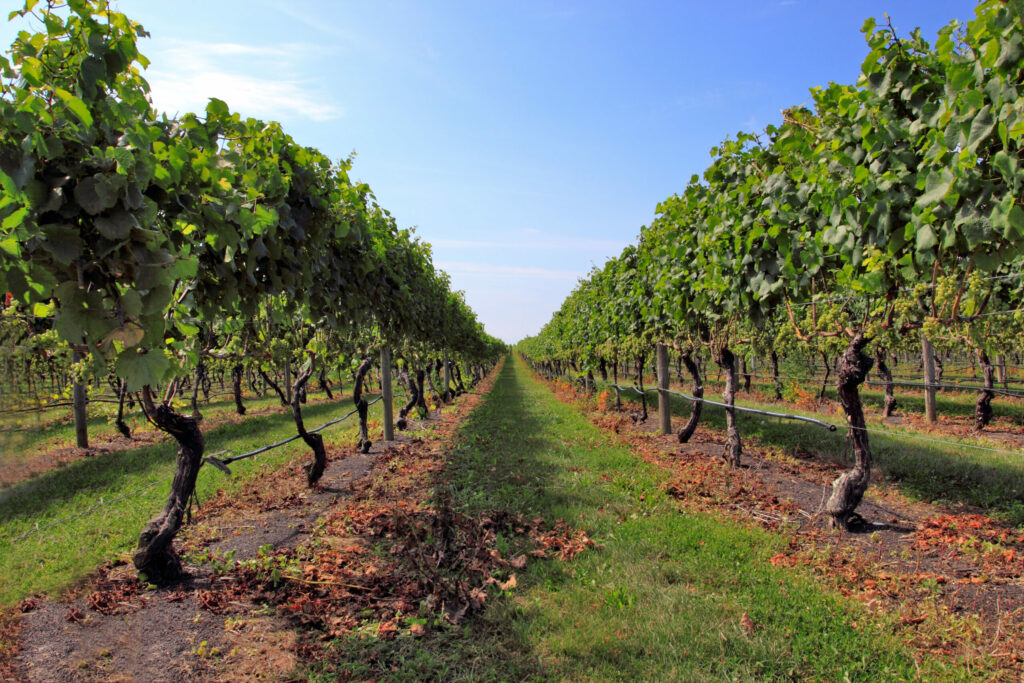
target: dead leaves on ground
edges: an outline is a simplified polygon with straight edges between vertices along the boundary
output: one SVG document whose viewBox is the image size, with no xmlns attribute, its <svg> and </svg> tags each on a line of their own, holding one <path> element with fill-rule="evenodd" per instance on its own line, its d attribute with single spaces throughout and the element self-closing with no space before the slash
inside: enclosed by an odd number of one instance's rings
<svg viewBox="0 0 1024 683">
<path fill-rule="evenodd" d="M 322 656 L 323 650 L 312 645 L 317 641 L 360 631 L 386 640 L 404 634 L 420 638 L 441 621 L 457 624 L 484 607 L 495 595 L 517 589 L 517 572 L 525 569 L 530 558 L 551 558 L 566 561 L 597 544 L 583 531 L 559 520 L 530 519 L 501 510 L 473 517 L 457 511 L 449 488 L 444 482 L 444 445 L 454 441 L 456 421 L 448 411 L 430 440 L 415 439 L 392 446 L 378 456 L 369 474 L 351 485 L 351 494 L 338 502 L 305 543 L 295 548 L 264 551 L 254 560 L 234 563 L 200 587 L 162 593 L 164 600 L 180 601 L 192 594 L 202 609 L 217 614 L 242 613 L 262 604 L 274 606 L 278 613 L 307 636 L 296 646 L 304 657 Z M 231 496 L 220 492 L 203 506 L 203 514 L 238 516 L 303 505 L 304 481 L 295 462 L 282 476 L 258 478 Z M 147 598 L 124 583 L 108 579 L 102 571 L 88 597 L 89 609 L 110 615 L 143 603 Z M 463 402 L 462 413 L 470 411 L 487 389 Z"/>
</svg>

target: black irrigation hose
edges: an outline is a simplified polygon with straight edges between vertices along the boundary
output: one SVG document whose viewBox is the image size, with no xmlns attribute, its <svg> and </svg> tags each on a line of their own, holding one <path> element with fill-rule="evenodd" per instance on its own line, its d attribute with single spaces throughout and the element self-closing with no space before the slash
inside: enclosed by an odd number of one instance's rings
<svg viewBox="0 0 1024 683">
<path fill-rule="evenodd" d="M 26 413 L 29 412 L 40 412 L 54 408 L 74 406 L 73 402 L 62 402 L 27 408 L 0 410 L 0 414 Z M 113 399 L 87 399 L 85 403 L 118 403 L 118 401 Z"/>
<path fill-rule="evenodd" d="M 830 423 L 813 418 L 790 414 L 767 411 L 726 404 L 703 398 L 698 398 L 659 387 L 653 390 L 660 392 L 665 392 L 695 403 L 704 403 L 738 411 L 792 420 L 803 421 L 823 427 L 831 431 L 836 431 L 837 427 Z M 639 394 L 645 394 L 641 390 L 635 387 L 624 388 L 612 383 L 617 390 L 631 390 Z"/>
<path fill-rule="evenodd" d="M 296 435 L 249 452 L 223 459 L 219 459 L 212 456 L 208 456 L 203 460 L 208 463 L 230 475 L 231 473 L 227 466 L 230 463 L 249 458 L 262 453 L 284 445 L 301 438 L 301 435 Z M 306 431 L 309 434 L 316 433 L 341 422 L 350 417 L 358 411 L 358 409 L 354 409 L 341 417 L 326 423 L 314 429 Z M 382 400 L 384 396 L 379 396 L 367 404 L 368 407 Z"/>
<path fill-rule="evenodd" d="M 54 527 L 63 525 L 69 522 L 92 513 L 104 507 L 136 495 L 157 485 L 171 480 L 173 475 L 149 483 L 107 501 L 100 497 L 99 502 L 80 512 L 65 517 L 42 526 L 37 524 L 35 528 L 13 539 L 12 542 L 19 542 L 27 538 Z M 221 460 L 215 457 L 228 451 L 220 451 L 205 457 L 204 461 L 231 475 L 226 465 L 237 460 L 246 459 L 301 438 L 297 435 L 253 451 Z M 353 410 L 342 417 L 328 422 L 308 432 L 315 433 L 323 430 L 346 419 L 358 411 Z M 383 396 L 379 396 L 367 404 L 369 406 L 382 400 Z"/>
<path fill-rule="evenodd" d="M 993 387 L 987 390 L 984 386 L 940 383 L 909 382 L 896 380 L 889 381 L 882 379 L 866 380 L 865 384 L 882 385 L 890 384 L 899 386 L 926 388 L 931 387 L 956 389 L 964 391 L 990 391 L 994 393 L 1014 398 L 1024 398 L 1024 393 L 1004 390 Z M 821 382 L 823 378 L 807 377 L 784 375 L 778 375 L 779 380 L 787 379 L 791 380 L 814 381 Z M 752 378 L 775 381 L 774 377 L 750 373 L 741 373 L 740 377 L 748 375 Z M 724 380 L 715 380 L 707 378 L 708 382 L 719 382 Z"/>
<path fill-rule="evenodd" d="M 954 448 L 978 450 L 1006 455 L 1023 456 L 1023 452 L 937 439 L 890 430 L 865 427 L 856 427 L 845 425 L 844 427 L 894 439 L 912 439 Z M 838 430 L 839 426 L 824 421 L 793 415 L 787 415 L 736 406 L 732 406 L 734 410 L 809 422 L 822 426 L 833 432 Z M 725 407 L 729 407 L 724 404 L 704 399 L 697 399 L 674 392 L 665 390 L 672 394 L 688 399 Z M 625 388 L 612 384 L 617 390 L 631 390 L 639 394 L 640 390 L 634 387 Z"/>
</svg>

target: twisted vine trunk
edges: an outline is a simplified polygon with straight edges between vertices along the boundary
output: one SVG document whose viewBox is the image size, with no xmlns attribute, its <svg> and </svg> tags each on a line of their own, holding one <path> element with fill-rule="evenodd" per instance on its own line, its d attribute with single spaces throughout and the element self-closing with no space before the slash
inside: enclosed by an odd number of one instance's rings
<svg viewBox="0 0 1024 683">
<path fill-rule="evenodd" d="M 269 377 L 262 367 L 258 367 L 258 371 L 260 376 L 265 384 L 266 385 L 273 389 L 278 396 L 282 406 L 288 406 L 290 402 L 288 400 L 278 384 Z"/>
<path fill-rule="evenodd" d="M 420 396 L 416 381 L 412 377 L 407 369 L 403 369 L 399 371 L 400 380 L 405 384 L 409 393 L 409 399 L 405 405 L 400 409 L 399 418 L 396 423 L 396 427 L 400 430 L 405 430 L 408 426 L 408 422 L 407 417 L 409 413 L 420 401 Z"/>
<path fill-rule="evenodd" d="M 779 376 L 779 367 L 778 356 L 774 348 L 771 352 L 772 370 L 773 375 L 772 375 L 775 397 L 776 400 L 782 400 L 782 385 Z"/>
<path fill-rule="evenodd" d="M 617 352 L 616 352 L 613 359 L 613 384 L 618 385 L 619 380 L 618 379 L 619 361 Z M 616 399 L 616 410 L 621 412 L 621 400 L 620 393 L 617 388 L 615 393 Z"/>
<path fill-rule="evenodd" d="M 440 405 L 441 401 L 440 394 L 433 380 L 434 361 L 428 359 L 425 371 L 426 379 L 434 400 L 435 406 Z"/>
<path fill-rule="evenodd" d="M 313 461 L 303 467 L 307 477 L 307 483 L 311 488 L 320 480 L 326 468 L 327 458 L 322 436 L 318 433 L 310 433 L 305 430 L 301 406 L 305 388 L 313 372 L 313 366 L 311 362 L 309 368 L 298 374 L 292 387 L 292 399 L 291 403 L 293 418 L 296 425 L 297 433 L 313 452 Z"/>
<path fill-rule="evenodd" d="M 704 390 L 699 370 L 697 365 L 694 361 L 690 351 L 685 351 L 680 357 L 687 370 L 690 374 L 692 379 L 691 392 L 695 398 L 702 398 L 704 394 Z M 680 443 L 686 443 L 692 436 L 698 424 L 702 412 L 703 402 L 697 401 L 693 403 L 691 414 L 688 420 L 678 433 L 678 439 Z"/>
<path fill-rule="evenodd" d="M 424 416 L 429 417 L 430 413 L 425 398 L 424 384 L 426 372 L 422 369 L 423 368 L 416 370 L 416 383 L 418 398 L 417 405 L 423 412 Z"/>
<path fill-rule="evenodd" d="M 334 394 L 331 390 L 331 384 L 327 378 L 327 368 L 323 368 L 320 375 L 315 376 L 317 384 L 321 385 L 321 388 L 327 396 L 327 400 L 334 400 Z"/>
<path fill-rule="evenodd" d="M 198 472 L 202 464 L 205 442 L 196 419 L 176 413 L 166 402 L 154 406 L 150 387 L 146 385 L 142 390 L 143 408 L 151 421 L 160 429 L 174 438 L 178 445 L 178 453 L 175 473 L 168 498 L 162 512 L 148 523 L 140 535 L 137 549 L 133 557 L 133 564 L 140 573 L 145 575 L 146 580 L 157 585 L 166 585 L 182 579 L 185 574 L 182 564 L 173 546 L 173 540 L 181 526 L 191 497 L 194 492 Z"/>
<path fill-rule="evenodd" d="M 603 382 L 607 382 L 608 378 L 607 364 L 604 358 L 600 356 L 599 361 L 599 373 Z"/>
<path fill-rule="evenodd" d="M 883 406 L 883 417 L 891 417 L 893 412 L 897 406 L 897 401 L 894 395 L 894 385 L 891 371 L 886 362 L 886 351 L 879 347 L 876 351 L 876 363 L 878 372 L 885 382 L 885 396 Z"/>
<path fill-rule="evenodd" d="M 831 367 L 828 361 L 828 356 L 823 352 L 819 352 L 825 368 L 825 373 L 819 393 L 819 402 L 825 398 L 825 394 L 829 379 L 831 375 Z"/>
<path fill-rule="evenodd" d="M 726 419 L 727 437 L 725 451 L 723 456 L 728 464 L 734 467 L 739 467 L 742 450 L 742 444 L 736 423 L 734 406 L 736 389 L 738 381 L 735 356 L 727 347 L 723 346 L 719 350 L 716 363 L 725 373 L 725 388 L 723 392 L 723 402 L 730 406 L 725 409 Z"/>
<path fill-rule="evenodd" d="M 118 406 L 115 424 L 119 432 L 127 439 L 131 440 L 131 432 L 124 420 L 124 407 L 127 393 L 127 380 L 122 379 L 118 388 Z"/>
<path fill-rule="evenodd" d="M 649 416 L 647 407 L 646 392 L 643 383 L 643 372 L 646 360 L 644 353 L 637 356 L 636 371 L 637 381 L 641 393 L 640 395 L 642 406 L 642 412 L 637 419 L 641 422 L 646 422 Z"/>
<path fill-rule="evenodd" d="M 862 351 L 870 340 L 858 332 L 838 360 L 837 367 L 838 380 L 837 389 L 839 400 L 846 414 L 849 427 L 848 438 L 851 443 L 855 460 L 853 469 L 843 474 L 834 481 L 832 494 L 826 504 L 826 512 L 832 519 L 833 528 L 849 528 L 853 520 L 860 518 L 854 511 L 860 503 L 869 484 L 872 459 L 862 404 L 859 395 L 859 388 L 873 365 L 873 360 Z"/>
<path fill-rule="evenodd" d="M 453 361 L 449 361 L 450 366 L 452 369 L 452 374 L 455 380 L 456 388 L 456 395 L 460 395 L 466 393 L 466 389 L 463 383 L 461 369 L 459 363 Z"/>
<path fill-rule="evenodd" d="M 261 382 L 257 382 L 256 375 L 250 367 L 246 373 L 246 378 L 249 384 L 251 391 L 259 397 L 263 397 L 263 391 Z"/>
<path fill-rule="evenodd" d="M 363 385 L 365 378 L 371 367 L 373 360 L 369 357 L 365 357 L 358 367 L 355 374 L 355 382 L 353 392 L 353 398 L 359 418 L 360 437 L 356 447 L 364 454 L 369 453 L 372 443 L 369 439 L 367 422 L 368 410 L 368 404 L 363 395 Z"/>
<path fill-rule="evenodd" d="M 982 370 L 984 382 L 984 389 L 979 392 L 975 408 L 975 426 L 977 430 L 981 430 L 990 423 L 993 413 L 991 402 L 995 395 L 993 391 L 995 376 L 995 368 L 984 349 L 977 349 L 977 358 Z"/>
<path fill-rule="evenodd" d="M 232 368 L 231 376 L 232 378 L 232 391 L 235 404 L 236 414 L 243 415 L 247 412 L 242 400 L 242 382 L 244 374 L 244 365 L 241 363 L 236 363 Z"/>
<path fill-rule="evenodd" d="M 193 383 L 191 389 L 191 399 L 192 417 L 201 422 L 202 416 L 198 405 L 198 395 L 202 385 L 205 372 L 204 363 L 201 356 L 195 370 Z"/>
</svg>

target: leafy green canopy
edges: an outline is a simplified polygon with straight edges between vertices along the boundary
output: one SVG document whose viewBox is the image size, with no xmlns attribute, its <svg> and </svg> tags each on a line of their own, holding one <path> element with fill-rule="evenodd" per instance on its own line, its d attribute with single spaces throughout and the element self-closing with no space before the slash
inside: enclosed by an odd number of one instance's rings
<svg viewBox="0 0 1024 683">
<path fill-rule="evenodd" d="M 459 295 L 450 291 L 447 277 L 433 269 L 429 248 L 395 226 L 388 213 L 376 205 L 368 186 L 349 181 L 350 160 L 334 164 L 317 150 L 297 145 L 277 124 L 243 118 L 213 98 L 203 114 L 170 119 L 153 110 L 142 70 L 148 63 L 136 47 L 145 30 L 102 0 L 71 0 L 43 5 L 30 0 L 10 17 L 44 30 L 19 32 L 8 58 L 0 57 L 0 285 L 37 316 L 51 316 L 61 337 L 101 365 L 111 360 L 133 389 L 172 376 L 205 323 L 254 317 L 272 299 L 271 309 L 341 331 L 357 325 L 376 325 L 390 342 L 405 338 L 473 353 L 496 348 Z"/>
<path fill-rule="evenodd" d="M 654 223 L 642 229 L 639 242 L 584 280 L 531 345 L 540 358 L 579 355 L 592 364 L 598 348 L 621 347 L 625 340 L 728 344 L 770 340 L 787 329 L 801 339 L 868 336 L 898 345 L 901 332 L 926 326 L 930 335 L 954 337 L 973 323 L 977 331 L 995 303 L 1013 310 L 1020 307 L 1021 283 L 1003 278 L 1021 271 L 1024 246 L 1021 152 L 1024 139 L 1024 109 L 1020 95 L 1024 73 L 1023 3 L 992 0 L 977 5 L 975 18 L 964 27 L 954 22 L 942 29 L 933 48 L 916 30 L 905 39 L 869 20 L 863 28 L 869 50 L 856 85 L 832 85 L 812 90 L 813 108 L 786 109 L 782 122 L 757 135 L 742 132 L 712 150 L 712 163 L 701 177 L 694 176 L 683 192 L 660 203 Z M 582 304 L 600 295 L 599 312 Z"/>
</svg>

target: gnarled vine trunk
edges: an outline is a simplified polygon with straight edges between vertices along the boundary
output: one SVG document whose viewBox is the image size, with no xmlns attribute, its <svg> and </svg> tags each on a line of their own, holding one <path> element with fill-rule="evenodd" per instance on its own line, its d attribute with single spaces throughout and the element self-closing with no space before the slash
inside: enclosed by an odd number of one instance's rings
<svg viewBox="0 0 1024 683">
<path fill-rule="evenodd" d="M 646 392 L 644 388 L 643 381 L 644 368 L 647 357 L 643 354 L 639 354 L 636 363 L 636 375 L 638 386 L 640 390 L 640 396 L 642 407 L 642 412 L 638 415 L 634 416 L 634 419 L 645 423 L 649 416 L 647 407 Z"/>
<path fill-rule="evenodd" d="M 115 424 L 119 432 L 127 439 L 131 440 L 131 432 L 124 420 L 124 407 L 127 393 L 127 380 L 121 379 L 118 389 L 118 406 Z"/>
<path fill-rule="evenodd" d="M 897 401 L 894 395 L 894 385 L 891 371 L 886 362 L 886 352 L 882 347 L 876 350 L 876 365 L 879 374 L 885 382 L 885 396 L 883 406 L 883 417 L 891 417 L 893 412 L 897 406 Z"/>
<path fill-rule="evenodd" d="M 599 373 L 603 382 L 607 382 L 608 378 L 607 364 L 604 358 L 600 356 L 599 361 Z"/>
<path fill-rule="evenodd" d="M 291 394 L 292 398 L 291 404 L 293 417 L 298 434 L 306 444 L 313 452 L 313 461 L 303 467 L 307 477 L 307 483 L 311 488 L 320 480 L 326 468 L 327 458 L 322 436 L 318 433 L 308 433 L 304 426 L 301 407 L 305 388 L 313 372 L 313 363 L 310 363 L 309 367 L 297 376 L 293 385 Z"/>
<path fill-rule="evenodd" d="M 818 397 L 820 401 L 824 399 L 826 390 L 831 373 L 831 367 L 829 363 L 828 358 L 825 352 L 819 352 L 824 365 L 825 373 L 821 386 Z"/>
<path fill-rule="evenodd" d="M 396 427 L 400 430 L 405 430 L 408 426 L 408 422 L 407 417 L 409 413 L 420 401 L 420 397 L 417 384 L 406 368 L 399 370 L 399 378 L 406 385 L 409 395 L 409 399 L 405 405 L 400 409 L 399 418 L 396 423 Z"/>
<path fill-rule="evenodd" d="M 282 406 L 288 406 L 290 402 L 278 384 L 269 377 L 262 367 L 258 367 L 259 374 L 265 384 L 266 385 L 273 389 L 278 396 Z"/>
<path fill-rule="evenodd" d="M 995 376 L 995 368 L 984 349 L 977 349 L 977 357 L 983 373 L 984 387 L 979 393 L 975 408 L 975 426 L 977 430 L 981 430 L 990 423 L 993 413 L 991 402 L 995 395 L 993 391 Z"/>
<path fill-rule="evenodd" d="M 369 440 L 367 420 L 368 412 L 368 403 L 363 396 L 363 385 L 365 378 L 371 367 L 373 360 L 369 357 L 365 357 L 357 368 L 355 375 L 355 382 L 353 392 L 353 398 L 359 418 L 360 438 L 357 444 L 357 448 L 364 454 L 368 453 L 373 443 Z"/>
<path fill-rule="evenodd" d="M 426 372 L 421 368 L 416 370 L 416 384 L 418 395 L 417 405 L 423 412 L 423 417 L 429 417 L 430 413 L 425 398 L 424 384 Z"/>
<path fill-rule="evenodd" d="M 617 351 L 613 359 L 613 384 L 618 385 L 618 379 L 619 361 Z M 621 400 L 620 393 L 617 388 L 615 393 L 616 399 L 616 410 L 621 412 Z"/>
<path fill-rule="evenodd" d="M 429 358 L 426 365 L 425 374 L 428 385 L 432 394 L 435 406 L 439 406 L 441 402 L 441 397 L 437 387 L 434 382 L 433 378 L 434 370 L 434 361 Z"/>
<path fill-rule="evenodd" d="M 143 407 L 149 419 L 160 429 L 174 438 L 178 446 L 176 469 L 170 492 L 163 511 L 149 522 L 140 535 L 137 549 L 133 557 L 133 564 L 140 573 L 145 575 L 146 580 L 157 585 L 166 585 L 182 579 L 185 575 L 182 564 L 173 546 L 173 540 L 181 526 L 191 497 L 194 492 L 198 472 L 202 464 L 205 442 L 196 419 L 176 413 L 166 402 L 154 406 L 149 385 L 142 388 Z"/>
<path fill-rule="evenodd" d="M 839 357 L 837 365 L 838 382 L 837 387 L 838 397 L 846 415 L 849 427 L 848 438 L 851 443 L 855 460 L 853 468 L 834 480 L 832 494 L 826 504 L 826 512 L 831 517 L 833 528 L 849 528 L 853 520 L 858 518 L 854 512 L 861 501 L 869 483 L 872 458 L 863 410 L 859 395 L 859 388 L 873 365 L 873 360 L 862 351 L 870 340 L 859 332 L 850 342 L 845 352 Z"/>
<path fill-rule="evenodd" d="M 699 370 L 697 365 L 693 360 L 691 352 L 689 350 L 681 354 L 681 361 L 685 366 L 690 374 L 692 379 L 691 392 L 695 398 L 703 398 L 704 390 Z M 703 402 L 697 401 L 693 403 L 691 414 L 688 420 L 678 433 L 678 439 L 680 443 L 686 443 L 692 436 L 698 424 L 702 411 Z"/>
<path fill-rule="evenodd" d="M 773 349 L 770 354 L 772 365 L 772 374 L 775 398 L 777 400 L 782 400 L 782 384 L 779 377 L 779 365 L 778 356 L 775 350 Z"/>
<path fill-rule="evenodd" d="M 460 395 L 466 393 L 466 389 L 463 382 L 460 364 L 453 361 L 448 361 L 451 368 L 451 374 L 455 380 L 457 395 Z"/>
<path fill-rule="evenodd" d="M 726 415 L 726 426 L 727 436 L 725 450 L 723 456 L 727 463 L 734 467 L 739 467 L 742 450 L 742 444 L 736 423 L 734 406 L 736 389 L 738 382 L 735 356 L 727 347 L 721 346 L 718 352 L 716 363 L 725 373 L 725 387 L 723 393 L 723 402 L 729 406 L 725 409 Z"/>
<path fill-rule="evenodd" d="M 242 382 L 244 374 L 244 365 L 241 363 L 236 363 L 232 368 L 232 391 L 235 404 L 236 414 L 243 415 L 247 412 L 242 400 Z"/>
<path fill-rule="evenodd" d="M 205 372 L 205 367 L 201 356 L 195 370 L 191 396 L 192 417 L 198 421 L 202 421 L 202 417 L 198 404 L 198 395 L 202 385 Z"/>
</svg>

